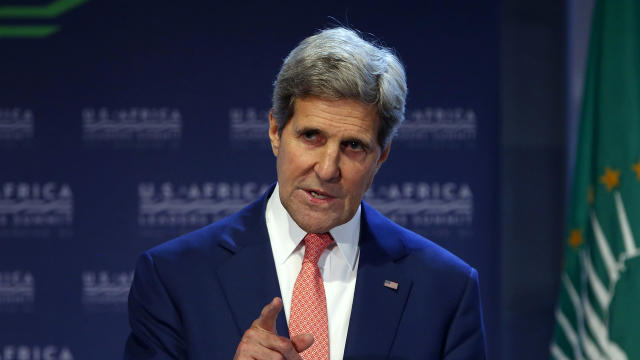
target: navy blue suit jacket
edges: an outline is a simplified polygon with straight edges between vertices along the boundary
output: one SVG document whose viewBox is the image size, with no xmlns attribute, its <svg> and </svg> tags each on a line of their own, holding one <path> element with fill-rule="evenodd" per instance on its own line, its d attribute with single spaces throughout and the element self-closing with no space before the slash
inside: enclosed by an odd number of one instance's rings
<svg viewBox="0 0 640 360">
<path fill-rule="evenodd" d="M 276 296 L 281 296 L 265 220 L 266 202 L 273 188 L 258 200 L 230 217 L 156 247 L 140 255 L 129 297 L 129 315 L 132 331 L 126 343 L 124 359 L 232 359 L 243 333 L 259 315 L 262 308 Z M 344 359 L 485 359 L 485 345 L 477 275 L 476 271 L 458 258 L 426 239 L 395 224 L 363 202 L 362 207 L 359 266 Z M 282 311 L 277 320 L 277 330 L 280 335 L 289 336 L 285 317 Z M 385 279 L 398 283 L 397 290 L 384 286 Z"/>
</svg>

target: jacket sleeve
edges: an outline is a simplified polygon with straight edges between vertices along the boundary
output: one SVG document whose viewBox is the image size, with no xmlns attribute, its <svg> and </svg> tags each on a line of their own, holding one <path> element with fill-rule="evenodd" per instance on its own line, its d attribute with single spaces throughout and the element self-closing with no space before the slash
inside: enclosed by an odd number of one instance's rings
<svg viewBox="0 0 640 360">
<path fill-rule="evenodd" d="M 180 315 L 174 302 L 163 283 L 153 258 L 149 253 L 144 253 L 139 258 L 135 270 L 134 279 L 130 291 L 128 300 L 129 320 L 131 331 L 125 346 L 124 359 L 148 360 L 183 359 L 187 358 L 183 336 Z"/>
<path fill-rule="evenodd" d="M 484 330 L 477 272 L 471 267 L 466 286 L 449 329 L 445 346 L 443 360 L 477 360 L 486 359 L 486 350 Z"/>
</svg>

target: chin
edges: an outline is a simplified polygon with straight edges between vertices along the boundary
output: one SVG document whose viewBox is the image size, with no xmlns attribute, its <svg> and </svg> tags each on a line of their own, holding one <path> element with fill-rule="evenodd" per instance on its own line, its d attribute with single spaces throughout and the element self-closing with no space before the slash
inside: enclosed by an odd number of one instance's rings
<svg viewBox="0 0 640 360">
<path fill-rule="evenodd" d="M 328 232 L 334 227 L 324 225 L 312 224 L 300 223 L 298 224 L 305 232 L 310 233 L 319 233 L 317 234 Z"/>
<path fill-rule="evenodd" d="M 300 228 L 301 228 L 308 233 L 323 233 L 328 232 L 334 227 L 339 225 L 334 225 L 325 221 L 321 221 L 324 219 L 318 219 L 318 221 L 314 221 L 308 217 L 301 219 L 294 219 Z"/>
</svg>

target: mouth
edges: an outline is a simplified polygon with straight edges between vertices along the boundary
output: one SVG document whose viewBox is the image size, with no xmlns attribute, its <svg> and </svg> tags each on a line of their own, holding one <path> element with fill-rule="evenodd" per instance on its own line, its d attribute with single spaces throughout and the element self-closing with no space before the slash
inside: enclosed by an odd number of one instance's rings
<svg viewBox="0 0 640 360">
<path fill-rule="evenodd" d="M 321 194 L 315 191 L 309 191 L 309 192 L 314 198 L 319 199 L 324 199 L 328 198 L 328 196 Z"/>
<path fill-rule="evenodd" d="M 313 199 L 322 201 L 323 200 L 327 201 L 333 199 L 334 197 L 328 193 L 315 189 L 308 189 L 306 190 L 305 190 L 310 196 Z"/>
</svg>

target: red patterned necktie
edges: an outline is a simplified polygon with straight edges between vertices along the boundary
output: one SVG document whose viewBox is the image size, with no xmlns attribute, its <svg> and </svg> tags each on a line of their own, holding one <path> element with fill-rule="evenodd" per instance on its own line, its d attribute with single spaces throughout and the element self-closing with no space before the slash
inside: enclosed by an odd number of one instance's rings
<svg viewBox="0 0 640 360">
<path fill-rule="evenodd" d="M 329 233 L 317 234 L 310 233 L 305 236 L 305 252 L 302 267 L 294 285 L 289 324 L 289 332 L 291 338 L 299 334 L 310 333 L 314 336 L 314 341 L 311 347 L 301 353 L 302 358 L 306 360 L 329 360 L 329 342 L 327 309 L 325 292 L 322 278 L 317 263 L 321 253 L 334 241 Z"/>
</svg>

